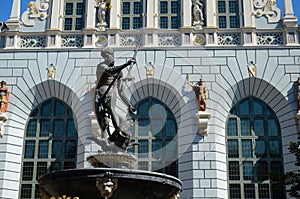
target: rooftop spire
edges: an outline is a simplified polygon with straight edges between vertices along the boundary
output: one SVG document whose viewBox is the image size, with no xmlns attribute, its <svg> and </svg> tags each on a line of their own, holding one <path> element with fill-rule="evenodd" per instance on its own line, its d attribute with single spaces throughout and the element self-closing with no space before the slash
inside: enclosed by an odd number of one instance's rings
<svg viewBox="0 0 300 199">
<path fill-rule="evenodd" d="M 20 0 L 14 0 L 13 2 L 10 18 L 6 23 L 8 28 L 10 29 L 8 30 L 18 30 L 20 26 L 20 19 L 19 21 L 20 17 Z"/>
</svg>

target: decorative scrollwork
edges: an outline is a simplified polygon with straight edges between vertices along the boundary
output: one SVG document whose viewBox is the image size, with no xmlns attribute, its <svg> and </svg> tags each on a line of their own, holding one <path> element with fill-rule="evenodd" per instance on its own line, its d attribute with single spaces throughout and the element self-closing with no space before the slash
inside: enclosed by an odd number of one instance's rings
<svg viewBox="0 0 300 199">
<path fill-rule="evenodd" d="M 277 7 L 276 2 L 276 0 L 253 0 L 253 5 L 255 9 L 256 9 L 254 14 L 258 17 L 260 17 L 265 16 L 268 20 L 269 23 L 275 23 L 279 21 L 281 16 L 281 10 Z"/>
<path fill-rule="evenodd" d="M 23 48 L 34 48 L 45 47 L 46 45 L 46 37 L 44 36 L 21 36 L 20 39 L 21 37 L 21 42 L 20 47 Z"/>
<path fill-rule="evenodd" d="M 179 34 L 159 34 L 158 37 L 158 45 L 161 46 L 180 46 L 182 42 L 181 35 Z"/>
<path fill-rule="evenodd" d="M 78 47 L 78 48 L 83 46 L 83 35 L 63 35 L 61 38 L 61 47 Z"/>
<path fill-rule="evenodd" d="M 282 33 L 257 33 L 257 44 L 260 45 L 282 45 L 283 43 L 283 37 Z"/>
<path fill-rule="evenodd" d="M 36 19 L 45 20 L 47 17 L 48 16 L 47 11 L 49 8 L 49 0 L 36 0 L 36 2 L 30 1 L 27 6 L 27 11 L 24 12 L 22 16 L 22 21 L 25 26 L 34 26 L 35 24 Z"/>
<path fill-rule="evenodd" d="M 122 34 L 124 35 L 120 35 L 120 46 L 141 46 L 142 44 L 142 35 L 140 34 Z"/>
<path fill-rule="evenodd" d="M 218 39 L 218 45 L 240 45 L 241 43 L 241 38 L 240 33 L 219 33 L 217 37 Z"/>
</svg>

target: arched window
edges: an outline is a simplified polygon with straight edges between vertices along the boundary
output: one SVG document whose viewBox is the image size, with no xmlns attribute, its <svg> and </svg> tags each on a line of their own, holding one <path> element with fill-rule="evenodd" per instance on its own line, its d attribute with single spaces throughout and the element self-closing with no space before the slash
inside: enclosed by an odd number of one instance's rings
<svg viewBox="0 0 300 199">
<path fill-rule="evenodd" d="M 167 106 L 159 100 L 152 97 L 148 97 L 137 104 L 137 115 L 132 115 L 133 122 L 133 126 L 130 128 L 132 137 L 132 141 L 140 144 L 131 148 L 131 152 L 135 154 L 138 159 L 138 165 L 139 169 L 144 170 L 150 170 L 164 173 L 175 176 L 178 176 L 177 167 L 177 124 L 175 118 L 173 114 Z"/>
<path fill-rule="evenodd" d="M 283 168 L 280 125 L 274 112 L 262 101 L 253 97 L 248 97 L 237 104 L 231 109 L 227 124 L 226 136 L 227 148 L 227 166 L 229 197 L 231 199 L 246 198 L 265 199 L 276 198 L 284 199 L 285 197 L 283 186 L 278 184 L 273 180 L 283 175 Z"/>
<path fill-rule="evenodd" d="M 55 98 L 53 98 L 44 102 L 34 109 L 30 115 L 25 132 L 22 166 L 20 199 L 36 199 L 40 198 L 37 185 L 38 185 L 38 177 L 50 171 L 75 168 L 76 167 L 77 149 L 77 131 L 74 123 L 72 110 L 63 102 Z"/>
</svg>

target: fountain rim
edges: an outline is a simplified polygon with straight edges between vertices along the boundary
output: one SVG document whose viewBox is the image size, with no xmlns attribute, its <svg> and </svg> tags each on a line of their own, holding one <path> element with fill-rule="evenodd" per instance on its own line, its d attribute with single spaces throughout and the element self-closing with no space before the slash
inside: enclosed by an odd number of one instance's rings
<svg viewBox="0 0 300 199">
<path fill-rule="evenodd" d="M 173 176 L 161 173 L 149 171 L 139 170 L 134 169 L 112 168 L 84 168 L 82 169 L 69 169 L 51 172 L 43 175 L 39 177 L 38 181 L 41 186 L 45 185 L 49 183 L 49 179 L 53 181 L 63 179 L 74 179 L 83 177 L 88 178 L 105 178 L 108 173 L 112 174 L 110 178 L 126 179 L 130 179 L 145 180 L 157 182 L 162 182 L 162 183 L 177 187 L 181 192 L 183 184 L 181 180 Z M 79 175 L 70 175 L 75 173 Z M 97 171 L 101 171 L 101 173 L 97 173 Z"/>
</svg>

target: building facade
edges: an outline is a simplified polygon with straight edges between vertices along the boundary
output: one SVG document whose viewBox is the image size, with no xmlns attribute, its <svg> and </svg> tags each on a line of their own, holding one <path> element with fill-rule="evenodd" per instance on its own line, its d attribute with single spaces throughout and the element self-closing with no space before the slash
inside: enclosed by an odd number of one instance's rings
<svg viewBox="0 0 300 199">
<path fill-rule="evenodd" d="M 285 191 L 286 187 L 276 183 L 272 178 L 297 169 L 294 155 L 288 152 L 288 142 L 296 141 L 299 128 L 297 117 L 299 108 L 296 96 L 297 79 L 300 75 L 300 59 L 298 19 L 293 14 L 292 0 L 284 0 L 285 10 L 281 11 L 276 4 L 276 0 L 155 0 L 151 1 L 143 0 L 38 0 L 29 3 L 26 11 L 20 14 L 20 0 L 14 0 L 10 19 L 2 24 L 0 36 L 0 79 L 5 81 L 10 91 L 9 105 L 6 115 L 9 119 L 4 126 L 4 134 L 0 141 L 0 198 L 10 199 L 23 198 L 39 198 L 38 177 L 44 173 L 62 169 L 91 167 L 85 158 L 99 151 L 99 147 L 88 139 L 94 132 L 94 97 L 97 65 L 104 59 L 99 54 L 104 47 L 111 47 L 115 53 L 116 65 L 122 64 L 132 57 L 137 48 L 137 64 L 124 70 L 124 85 L 126 94 L 138 110 L 137 115 L 129 115 L 126 107 L 119 98 L 114 102 L 119 113 L 134 120 L 130 128 L 132 140 L 140 144 L 129 151 L 137 155 L 139 169 L 163 172 L 176 176 L 183 181 L 182 199 L 200 198 L 289 198 Z M 201 78 L 207 91 L 206 109 L 196 118 L 198 107 L 193 87 Z M 207 113 L 203 119 L 203 112 Z"/>
</svg>

